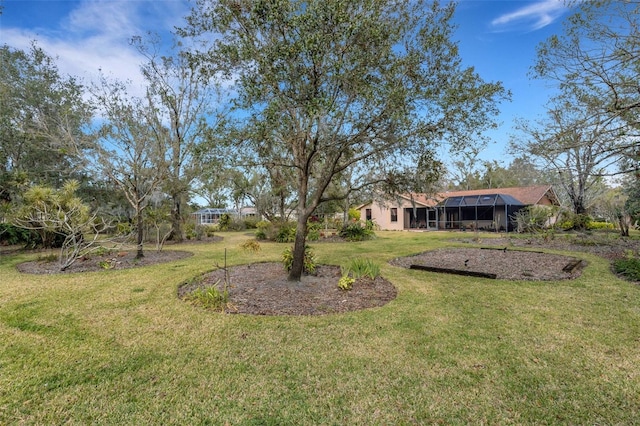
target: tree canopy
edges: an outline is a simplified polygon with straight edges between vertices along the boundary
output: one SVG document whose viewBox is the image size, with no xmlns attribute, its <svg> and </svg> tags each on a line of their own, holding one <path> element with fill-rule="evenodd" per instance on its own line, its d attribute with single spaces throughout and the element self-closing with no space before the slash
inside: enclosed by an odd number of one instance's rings
<svg viewBox="0 0 640 426">
<path fill-rule="evenodd" d="M 209 68 L 210 73 L 223 75 L 235 84 L 238 120 L 233 149 L 245 154 L 241 160 L 293 173 L 298 209 L 298 219 L 293 263 L 289 278 L 299 281 L 302 271 L 307 220 L 320 203 L 330 201 L 327 189 L 333 180 L 347 170 L 356 171 L 352 189 L 385 180 L 388 173 L 417 158 L 436 143 L 447 141 L 457 143 L 491 125 L 491 118 L 505 92 L 499 83 L 485 83 L 472 69 L 461 67 L 457 46 L 451 39 L 454 5 L 423 1 L 410 2 L 373 0 L 346 1 L 338 0 L 307 1 L 269 0 L 198 0 L 180 34 L 202 41 L 208 40 L 203 50 L 191 52 L 191 59 Z M 348 196 L 331 191 L 331 198 Z"/>
<path fill-rule="evenodd" d="M 74 78 L 60 75 L 54 59 L 34 43 L 29 51 L 12 48 L 6 45 L 0 47 L 0 200 L 9 201 L 26 187 L 32 184 L 42 184 L 60 187 L 68 178 L 80 178 L 84 171 L 82 162 L 84 151 L 91 146 L 92 140 L 88 129 L 93 113 L 91 105 L 83 99 L 84 89 Z"/>
</svg>

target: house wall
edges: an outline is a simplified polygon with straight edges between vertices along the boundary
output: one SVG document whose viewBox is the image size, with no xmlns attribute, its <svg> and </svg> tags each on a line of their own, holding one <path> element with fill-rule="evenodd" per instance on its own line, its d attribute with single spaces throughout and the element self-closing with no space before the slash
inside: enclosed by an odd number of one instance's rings
<svg viewBox="0 0 640 426">
<path fill-rule="evenodd" d="M 403 205 L 393 204 L 389 203 L 385 205 L 374 202 L 364 205 L 360 210 L 360 217 L 362 221 L 366 220 L 366 209 L 371 209 L 371 220 L 382 230 L 403 230 L 405 218 Z M 397 208 L 397 221 L 392 223 L 391 219 L 391 208 Z"/>
</svg>

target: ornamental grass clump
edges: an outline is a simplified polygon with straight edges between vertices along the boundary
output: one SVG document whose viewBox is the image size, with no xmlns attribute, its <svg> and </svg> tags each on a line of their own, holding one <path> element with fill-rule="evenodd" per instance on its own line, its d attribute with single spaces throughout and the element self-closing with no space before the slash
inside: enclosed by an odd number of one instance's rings
<svg viewBox="0 0 640 426">
<path fill-rule="evenodd" d="M 380 265 L 374 262 L 370 259 L 362 258 L 355 258 L 351 260 L 350 264 L 342 268 L 343 275 L 349 275 L 356 279 L 363 277 L 368 277 L 374 279 L 380 275 Z"/>
<path fill-rule="evenodd" d="M 222 291 L 217 288 L 219 282 L 213 286 L 205 288 L 198 288 L 184 298 L 192 303 L 206 309 L 210 309 L 220 311 L 224 311 L 228 304 L 229 300 L 229 294 L 226 288 Z"/>
</svg>

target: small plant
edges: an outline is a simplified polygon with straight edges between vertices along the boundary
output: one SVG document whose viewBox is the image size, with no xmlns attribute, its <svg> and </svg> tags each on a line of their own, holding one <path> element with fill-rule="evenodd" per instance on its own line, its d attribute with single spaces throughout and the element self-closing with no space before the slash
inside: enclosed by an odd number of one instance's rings
<svg viewBox="0 0 640 426">
<path fill-rule="evenodd" d="M 342 268 L 343 270 L 343 275 L 350 275 L 355 278 L 368 277 L 374 279 L 380 275 L 380 265 L 374 262 L 370 259 L 360 258 L 354 258 L 348 266 Z"/>
<path fill-rule="evenodd" d="M 215 285 L 205 288 L 201 287 L 195 290 L 187 296 L 185 298 L 194 304 L 209 309 L 224 311 L 228 304 L 229 296 L 227 289 L 220 291 L 217 287 L 219 280 Z"/>
<path fill-rule="evenodd" d="M 338 284 L 338 288 L 344 291 L 346 291 L 351 290 L 355 281 L 355 279 L 350 277 L 347 275 L 343 275 L 339 281 Z"/>
<path fill-rule="evenodd" d="M 114 251 L 111 249 L 107 248 L 103 246 L 100 246 L 93 252 L 95 255 L 100 257 L 111 254 Z"/>
<path fill-rule="evenodd" d="M 56 254 L 52 253 L 49 254 L 40 256 L 37 259 L 38 261 L 48 263 L 54 262 L 58 260 L 58 256 Z"/>
<path fill-rule="evenodd" d="M 98 263 L 99 267 L 103 269 L 112 269 L 114 266 L 114 261 L 112 260 L 103 260 L 99 262 Z"/>
<path fill-rule="evenodd" d="M 303 271 L 309 275 L 315 274 L 317 266 L 316 262 L 315 255 L 312 250 L 309 246 L 305 246 L 304 258 L 303 263 Z M 293 262 L 293 248 L 289 246 L 283 253 L 282 257 L 282 261 L 286 271 L 288 272 L 291 270 Z"/>
<path fill-rule="evenodd" d="M 255 253 L 259 252 L 261 249 L 261 247 L 258 241 L 254 240 L 247 240 L 247 241 L 243 243 L 240 247 L 245 251 Z"/>
</svg>

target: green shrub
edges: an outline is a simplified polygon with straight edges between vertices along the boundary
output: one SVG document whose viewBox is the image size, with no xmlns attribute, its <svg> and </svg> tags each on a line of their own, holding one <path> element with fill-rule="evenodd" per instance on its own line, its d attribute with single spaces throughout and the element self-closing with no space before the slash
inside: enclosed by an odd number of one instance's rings
<svg viewBox="0 0 640 426">
<path fill-rule="evenodd" d="M 307 240 L 310 241 L 318 241 L 320 237 L 320 233 L 322 228 L 322 223 L 321 223 L 316 220 L 314 221 L 309 221 L 307 224 Z"/>
<path fill-rule="evenodd" d="M 365 222 L 360 221 L 358 222 L 351 222 L 342 226 L 339 232 L 340 236 L 348 241 L 361 241 L 370 239 L 375 235 L 373 231 L 373 222 L 369 221 Z"/>
<path fill-rule="evenodd" d="M 582 230 L 589 229 L 588 226 L 592 220 L 589 215 L 583 214 L 576 214 L 570 211 L 563 211 L 556 225 L 559 228 L 563 230 Z"/>
<path fill-rule="evenodd" d="M 360 258 L 353 258 L 348 266 L 342 268 L 343 275 L 349 275 L 355 278 L 368 277 L 374 279 L 380 275 L 380 265 L 374 262 L 370 259 Z"/>
<path fill-rule="evenodd" d="M 269 240 L 273 239 L 274 232 L 274 228 L 272 223 L 268 221 L 260 221 L 256 223 L 256 238 L 259 240 Z"/>
<path fill-rule="evenodd" d="M 606 222 L 598 221 L 589 221 L 586 226 L 587 231 L 588 230 L 614 230 L 615 228 L 614 224 Z"/>
<path fill-rule="evenodd" d="M 220 216 L 220 218 L 218 224 L 220 230 L 223 231 L 227 231 L 229 227 L 231 224 L 231 217 L 229 214 L 225 213 Z"/>
<path fill-rule="evenodd" d="M 359 221 L 361 217 L 361 213 L 360 210 L 354 208 L 350 208 L 348 212 L 348 216 L 350 220 L 355 221 Z"/>
<path fill-rule="evenodd" d="M 295 224 L 291 223 L 283 223 L 277 230 L 274 238 L 276 242 L 286 243 L 290 243 L 295 241 L 296 228 Z"/>
<path fill-rule="evenodd" d="M 315 255 L 312 250 L 310 246 L 305 246 L 304 258 L 303 263 L 303 271 L 308 274 L 315 274 L 317 266 L 316 261 Z M 293 247 L 289 247 L 283 252 L 282 259 L 283 264 L 286 271 L 288 272 L 291 270 L 293 262 Z"/>
<path fill-rule="evenodd" d="M 245 217 L 243 220 L 245 229 L 256 229 L 259 222 L 257 218 L 255 217 Z"/>
<path fill-rule="evenodd" d="M 622 275 L 630 280 L 636 281 L 640 281 L 640 258 L 623 258 L 621 259 L 616 259 L 613 263 L 613 267 L 615 272 Z"/>
<path fill-rule="evenodd" d="M 226 228 L 227 231 L 243 231 L 247 229 L 246 226 L 245 221 L 239 218 L 232 218 L 227 225 Z"/>
<path fill-rule="evenodd" d="M 261 229 L 257 229 L 255 235 L 257 240 L 268 240 L 267 235 L 265 231 Z"/>
<path fill-rule="evenodd" d="M 189 240 L 195 239 L 197 236 L 195 223 L 191 222 L 189 222 L 185 224 L 184 229 L 186 239 Z"/>
<path fill-rule="evenodd" d="M 36 232 L 7 223 L 0 223 L 0 244 L 15 245 L 36 246 L 40 239 Z"/>
</svg>

